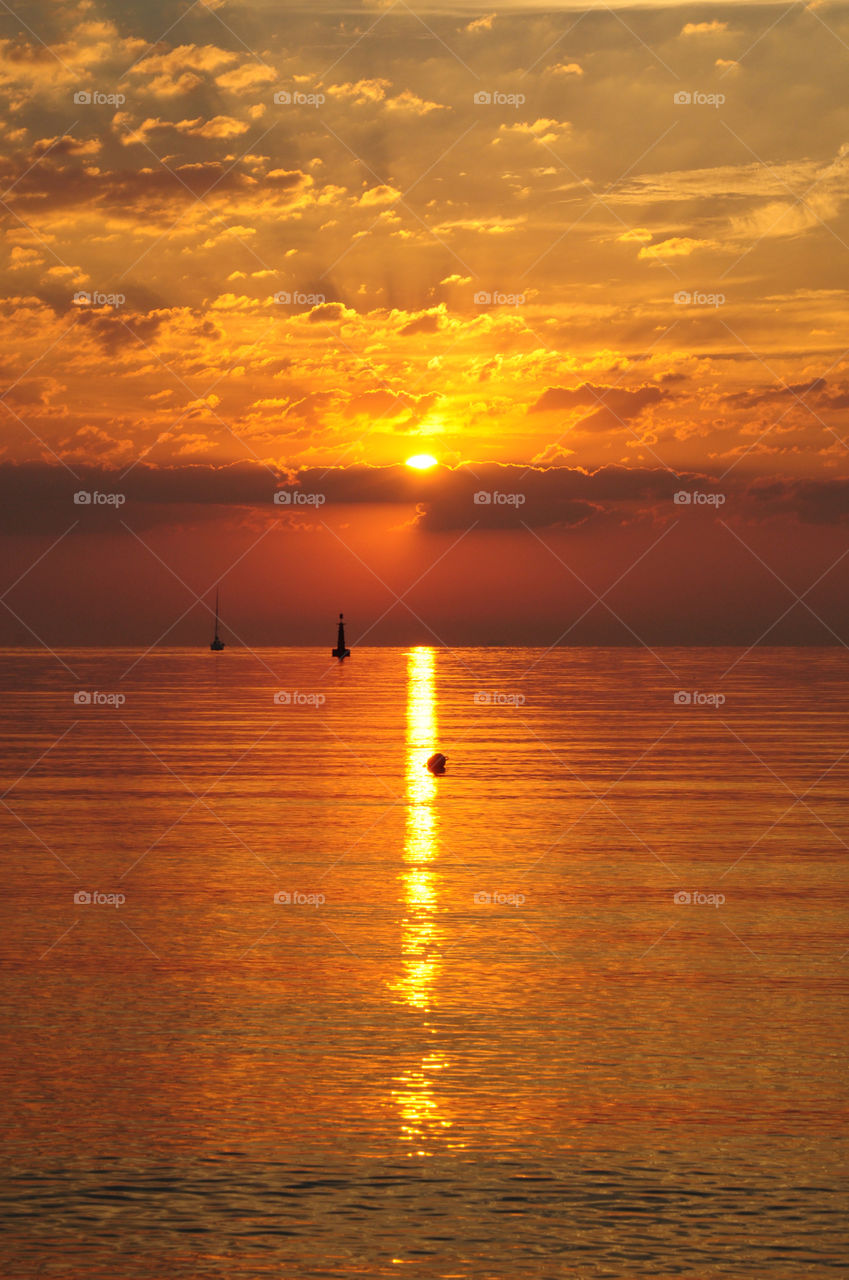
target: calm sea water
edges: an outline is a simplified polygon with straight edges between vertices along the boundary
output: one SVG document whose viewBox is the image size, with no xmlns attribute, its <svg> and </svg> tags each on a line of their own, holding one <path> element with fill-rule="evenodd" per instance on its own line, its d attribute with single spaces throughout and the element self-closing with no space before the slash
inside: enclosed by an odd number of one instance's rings
<svg viewBox="0 0 849 1280">
<path fill-rule="evenodd" d="M 7 1276 L 258 1280 L 309 1277 L 808 1277 L 845 1274 L 844 1198 L 846 917 L 849 768 L 849 658 L 844 651 L 419 650 L 361 649 L 342 667 L 320 650 L 7 652 L 0 656 L 4 753 L 2 944 L 6 988 L 2 1205 Z M 447 774 L 434 779 L 423 764 L 437 746 L 449 756 Z"/>
</svg>

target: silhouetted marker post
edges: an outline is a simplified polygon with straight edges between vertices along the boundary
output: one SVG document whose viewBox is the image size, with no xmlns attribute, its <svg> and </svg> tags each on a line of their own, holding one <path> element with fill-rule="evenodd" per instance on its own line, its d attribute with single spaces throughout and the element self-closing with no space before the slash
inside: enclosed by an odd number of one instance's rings
<svg viewBox="0 0 849 1280">
<path fill-rule="evenodd" d="M 332 650 L 332 656 L 342 660 L 350 656 L 350 650 L 346 648 L 343 615 L 340 611 L 339 617 L 337 641 L 337 647 Z"/>
</svg>

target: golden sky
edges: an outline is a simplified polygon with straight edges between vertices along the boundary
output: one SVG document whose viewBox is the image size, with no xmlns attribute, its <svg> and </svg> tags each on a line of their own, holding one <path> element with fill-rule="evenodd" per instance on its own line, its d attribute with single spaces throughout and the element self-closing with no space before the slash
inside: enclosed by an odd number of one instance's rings
<svg viewBox="0 0 849 1280">
<path fill-rule="evenodd" d="M 400 589 L 463 533 L 475 551 L 463 573 L 454 568 L 431 604 L 448 630 L 462 612 L 455 593 L 491 560 L 527 580 L 541 532 L 555 549 L 549 570 L 570 546 L 600 590 L 678 520 L 671 546 L 710 546 L 722 518 L 755 550 L 806 548 L 794 587 L 800 592 L 836 558 L 849 505 L 847 321 L 849 150 L 849 9 L 840 3 L 510 7 L 361 4 L 36 2 L 0 18 L 4 253 L 2 491 L 15 578 L 74 521 L 109 583 L 116 538 L 129 557 L 150 528 L 170 568 L 196 537 L 207 545 L 191 589 L 204 592 L 269 526 L 313 582 L 340 553 Z M 78 489 L 127 495 L 122 510 L 74 509 Z M 270 500 L 285 481 L 322 498 L 295 511 Z M 722 493 L 722 508 L 680 510 L 673 493 Z M 442 466 L 418 477 L 402 463 L 426 451 Z M 313 586 L 303 608 L 325 610 L 324 595 Z M 522 497 L 475 504 L 475 492 Z M 529 597 L 541 640 L 549 622 Z M 659 602 L 670 571 L 651 579 Z M 262 632 L 262 608 L 242 602 Z M 10 620 L 6 641 L 28 637 Z"/>
</svg>

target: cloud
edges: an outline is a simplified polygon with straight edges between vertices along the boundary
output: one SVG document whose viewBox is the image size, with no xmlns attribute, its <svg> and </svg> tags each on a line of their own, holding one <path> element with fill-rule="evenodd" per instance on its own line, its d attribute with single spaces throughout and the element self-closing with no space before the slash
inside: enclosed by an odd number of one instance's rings
<svg viewBox="0 0 849 1280">
<path fill-rule="evenodd" d="M 177 131 L 185 133 L 190 136 L 208 139 L 229 139 L 239 136 L 247 131 L 249 127 L 247 123 L 228 116 L 219 115 L 207 120 L 200 118 L 192 120 L 184 120 L 172 125 Z"/>
<path fill-rule="evenodd" d="M 820 411 L 849 409 L 849 383 L 834 387 L 823 377 L 814 377 L 803 382 L 735 392 L 724 397 L 724 403 L 746 409 L 783 402 L 798 403 L 803 410 L 806 405 Z"/>
<path fill-rule="evenodd" d="M 69 156 L 85 157 L 97 155 L 102 149 L 102 140 L 93 136 L 82 140 L 69 135 L 62 135 L 38 139 L 33 143 L 30 153 L 30 158 L 34 161 L 49 155 L 53 164 L 63 157 Z"/>
<path fill-rule="evenodd" d="M 390 80 L 383 78 L 366 78 L 358 81 L 331 85 L 325 90 L 330 98 L 348 102 L 352 105 L 360 107 L 380 105 L 389 113 L 408 113 L 426 117 L 430 112 L 447 110 L 446 104 L 437 103 L 421 97 L 408 87 L 393 96 L 388 92 L 392 87 Z"/>
<path fill-rule="evenodd" d="M 750 213 L 735 217 L 732 221 L 732 231 L 735 236 L 745 240 L 758 240 L 770 237 L 794 236 L 833 220 L 839 210 L 839 201 L 836 195 L 827 191 L 820 191 L 805 196 L 803 200 L 790 199 L 771 202 Z"/>
<path fill-rule="evenodd" d="M 661 503 L 668 515 L 673 493 L 681 487 L 679 478 L 660 468 L 601 467 L 594 470 L 562 466 L 545 467 L 510 464 L 478 463 L 426 474 L 431 487 L 420 503 L 417 527 L 430 531 L 464 529 L 474 521 L 481 530 L 518 530 L 525 526 L 570 529 L 596 519 L 629 520 L 640 517 L 646 504 Z"/>
<path fill-rule="evenodd" d="M 602 466 L 592 469 L 562 465 L 548 466 L 475 462 L 418 473 L 403 465 L 287 468 L 262 466 L 252 461 L 214 465 L 202 460 L 158 467 L 143 461 L 125 473 L 107 461 L 117 442 L 97 428 L 83 428 L 74 434 L 87 453 L 103 453 L 101 464 L 75 464 L 75 474 L 47 462 L 0 463 L 0 533 L 62 533 L 75 518 L 114 537 L 114 518 L 74 506 L 72 494 L 79 489 L 126 495 L 124 511 L 135 527 L 190 525 L 241 512 L 278 519 L 282 513 L 272 500 L 276 488 L 296 486 L 305 494 L 322 494 L 324 514 L 340 507 L 401 507 L 412 512 L 412 528 L 431 533 L 477 528 L 481 532 L 520 531 L 525 527 L 569 530 L 595 523 L 624 526 L 645 520 L 666 521 L 682 515 L 672 500 L 677 490 L 715 490 L 717 479 L 703 472 L 683 471 L 677 474 L 661 467 Z M 780 521 L 811 525 L 843 526 L 849 524 L 849 479 L 773 477 L 727 479 L 723 485 L 729 518 L 765 524 Z M 202 452 L 205 437 L 186 433 L 177 436 L 182 451 Z"/>
<path fill-rule="evenodd" d="M 378 207 L 391 204 L 400 199 L 402 193 L 398 190 L 391 186 L 382 184 L 371 188 L 367 188 L 360 197 L 358 203 L 364 207 Z"/>
<path fill-rule="evenodd" d="M 449 110 L 447 104 L 437 103 L 420 97 L 411 91 L 405 89 L 395 97 L 387 99 L 385 105 L 387 112 L 410 113 L 419 116 L 426 116 L 435 111 Z"/>
<path fill-rule="evenodd" d="M 348 309 L 342 303 L 326 303 L 313 306 L 307 315 L 308 323 L 327 323 L 340 322 L 345 319 L 353 318 L 356 313 Z"/>
<path fill-rule="evenodd" d="M 656 385 L 647 385 L 636 388 L 610 387 L 585 383 L 573 388 L 548 387 L 531 408 L 530 413 L 569 411 L 592 408 L 593 412 L 577 421 L 575 428 L 586 431 L 596 431 L 606 429 L 614 429 L 636 419 L 647 407 L 660 403 L 668 394 Z"/>
<path fill-rule="evenodd" d="M 793 517 L 803 524 L 818 525 L 844 525 L 849 523 L 849 479 L 808 479 L 762 478 L 752 482 L 748 495 L 755 515 L 762 517 Z"/>
<path fill-rule="evenodd" d="M 512 124 L 500 124 L 499 133 L 492 143 L 496 144 L 505 139 L 525 137 L 543 146 L 549 146 L 560 139 L 562 135 L 571 129 L 571 123 L 545 117 L 536 119 L 532 122 L 519 122 Z"/>
<path fill-rule="evenodd" d="M 684 36 L 703 35 L 710 35 L 719 34 L 728 30 L 728 23 L 717 20 L 710 21 L 695 22 L 689 22 L 685 24 L 680 34 Z"/>
<path fill-rule="evenodd" d="M 651 245 L 646 244 L 640 250 L 638 255 L 639 259 L 664 259 L 674 257 L 688 256 L 699 251 L 718 247 L 714 242 L 707 240 L 701 240 L 688 237 L 676 236 Z"/>
<path fill-rule="evenodd" d="M 113 58 L 126 65 L 150 47 L 147 40 L 136 37 L 122 37 L 112 21 L 81 22 L 72 28 L 67 20 L 64 25 L 64 37 L 45 41 L 43 24 L 39 23 L 43 35 L 28 42 L 22 31 L 15 39 L 0 39 L 0 88 L 22 96 L 18 101 L 43 102 L 45 98 L 79 83 L 81 75 L 97 72 Z M 28 17 L 35 22 L 34 4 L 28 5 Z"/>
<path fill-rule="evenodd" d="M 150 344 L 155 338 L 165 320 L 165 313 L 153 313 L 144 316 L 106 310 L 94 310 L 84 309 L 79 312 L 78 323 L 81 333 L 90 333 L 108 355 L 113 355 L 123 348 L 143 344 Z"/>
<path fill-rule="evenodd" d="M 400 331 L 402 335 L 409 336 L 424 333 L 434 334 L 440 329 L 444 315 L 444 308 L 440 307 L 426 311 L 410 320 Z"/>
<path fill-rule="evenodd" d="M 43 255 L 37 250 L 14 245 L 10 252 L 10 269 L 14 270 L 18 270 L 33 266 L 38 265 L 44 262 Z"/>
<path fill-rule="evenodd" d="M 200 85 L 204 78 L 229 67 L 238 61 L 238 55 L 214 45 L 203 45 L 189 44 L 179 46 L 165 53 L 152 53 L 130 68 L 130 74 L 139 77 L 148 77 L 147 91 L 155 96 L 168 97 L 187 94 Z"/>
<path fill-rule="evenodd" d="M 660 469 L 599 468 L 595 471 L 563 467 L 544 468 L 486 463 L 416 472 L 403 465 L 302 468 L 296 473 L 245 462 L 216 466 L 203 462 L 157 467 L 141 462 L 125 475 L 107 466 L 79 465 L 74 476 L 62 468 L 42 463 L 0 464 L 0 532 L 66 530 L 70 514 L 77 515 L 72 496 L 77 489 L 123 493 L 135 526 L 208 519 L 216 508 L 248 508 L 279 517 L 272 495 L 279 486 L 295 484 L 306 494 L 322 493 L 326 506 L 405 506 L 415 511 L 414 527 L 431 532 L 472 527 L 493 531 L 537 527 L 573 528 L 603 514 L 620 519 L 632 518 L 646 502 L 661 501 L 668 515 L 678 478 Z M 203 437 L 180 436 L 183 447 L 194 450 Z M 521 495 L 522 501 L 501 501 L 498 495 Z M 474 499 L 482 493 L 490 496 L 489 503 Z"/>
<path fill-rule="evenodd" d="M 391 81 L 381 78 L 363 79 L 356 82 L 349 82 L 327 86 L 327 94 L 332 98 L 346 99 L 352 101 L 354 105 L 362 105 L 381 102 L 386 98 L 386 92 L 391 86 Z"/>
<path fill-rule="evenodd" d="M 694 105 L 678 111 L 651 49 L 671 60 L 684 88 L 716 89 L 716 54 L 740 54 L 758 38 L 765 11 L 738 5 L 721 35 L 706 9 L 629 8 L 628 26 L 580 22 L 568 34 L 553 10 L 443 11 L 432 20 L 445 45 L 395 10 L 326 73 L 319 11 L 291 10 L 283 28 L 249 0 L 231 32 L 201 4 L 150 48 L 138 39 L 129 57 L 121 32 L 160 36 L 135 3 L 27 0 L 27 21 L 73 70 L 71 78 L 48 50 L 20 36 L 0 47 L 1 183 L 16 232 L 30 225 L 29 239 L 6 239 L 8 275 L 1 310 L 8 386 L 45 353 L 65 393 L 38 400 L 31 428 L 60 452 L 76 427 L 111 433 L 133 459 L 166 427 L 162 366 L 129 332 L 152 314 L 148 343 L 199 395 L 220 376 L 222 415 L 264 458 L 327 461 L 352 448 L 371 461 L 395 458 L 420 409 L 409 404 L 367 434 L 366 388 L 429 390 L 436 398 L 423 423 L 421 448 L 446 444 L 444 455 L 576 461 L 588 466 L 630 457 L 647 465 L 650 446 L 671 462 L 726 458 L 753 444 L 748 466 L 774 445 L 794 470 L 844 466 L 841 444 L 789 396 L 769 402 L 754 352 L 768 353 L 775 382 L 803 388 L 822 369 L 833 382 L 804 396 L 841 436 L 847 369 L 839 364 L 849 303 L 834 274 L 846 226 L 849 173 L 840 100 L 845 52 L 822 25 L 794 11 L 769 34 L 770 58 L 747 57 L 724 112 Z M 660 263 L 692 271 L 687 288 L 707 289 L 721 251 L 737 259 L 749 248 L 728 295 L 736 333 L 747 334 L 747 353 L 708 308 L 675 309 Z M 74 287 L 126 291 L 129 308 L 88 318 L 63 340 Z M 625 398 L 528 410 L 586 382 L 603 396 L 623 377 Z M 323 91 L 322 109 L 273 109 L 272 83 Z M 77 88 L 126 93 L 124 109 L 72 103 Z M 526 293 L 522 308 L 474 307 L 478 289 Z M 522 92 L 523 105 L 474 108 L 474 88 Z M 272 304 L 277 290 L 326 298 L 325 309 Z M 755 442 L 779 403 L 794 431 Z M 35 439 L 13 426 L 6 457 L 38 453 Z M 208 461 L 238 446 L 221 431 L 209 431 Z M 747 150 L 720 125 L 743 111 Z M 338 38 L 366 33 L 370 21 L 348 16 Z M 103 449 L 102 437 L 77 435 L 73 449 Z M 673 390 L 660 379 L 675 368 L 690 382 Z M 480 74 L 478 86 L 449 49 Z M 146 136 L 164 164 L 137 142 Z M 71 420 L 51 429 L 60 407 Z"/>
<path fill-rule="evenodd" d="M 276 73 L 273 68 L 261 65 L 254 62 L 248 62 L 242 65 L 215 77 L 215 83 L 219 88 L 235 94 L 240 94 L 252 88 L 273 82 L 276 78 Z"/>
<path fill-rule="evenodd" d="M 227 140 L 241 135 L 249 129 L 249 124 L 232 117 L 219 115 L 208 120 L 201 117 L 176 121 L 164 120 L 158 117 L 148 118 L 122 137 L 125 146 L 133 142 L 145 143 L 152 133 L 171 130 L 193 137 Z"/>
</svg>

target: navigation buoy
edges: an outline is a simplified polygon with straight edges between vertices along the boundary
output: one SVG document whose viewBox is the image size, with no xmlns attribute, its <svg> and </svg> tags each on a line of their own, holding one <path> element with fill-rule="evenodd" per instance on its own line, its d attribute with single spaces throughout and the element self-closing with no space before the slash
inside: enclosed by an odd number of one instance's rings
<svg viewBox="0 0 849 1280">
<path fill-rule="evenodd" d="M 435 775 L 444 773 L 447 759 L 444 754 L 437 752 L 430 757 L 426 762 L 426 766 L 431 773 Z"/>
<path fill-rule="evenodd" d="M 350 656 L 350 649 L 346 647 L 344 623 L 343 615 L 340 611 L 338 625 L 337 645 L 332 651 L 332 656 L 342 661 Z"/>
</svg>

